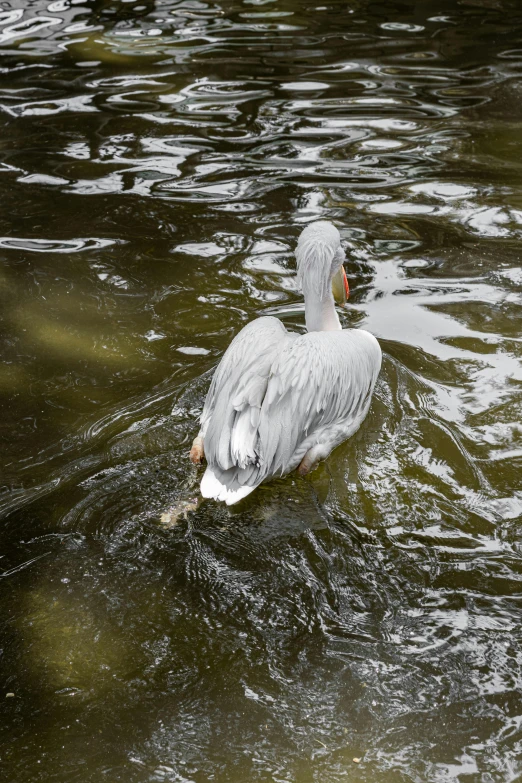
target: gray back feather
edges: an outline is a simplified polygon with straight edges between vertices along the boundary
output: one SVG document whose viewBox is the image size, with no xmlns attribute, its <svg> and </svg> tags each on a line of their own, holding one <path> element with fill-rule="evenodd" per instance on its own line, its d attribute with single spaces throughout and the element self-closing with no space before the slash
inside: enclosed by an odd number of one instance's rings
<svg viewBox="0 0 522 783">
<path fill-rule="evenodd" d="M 358 426 L 366 414 L 380 366 L 380 349 L 376 339 L 362 329 L 336 332 L 316 332 L 300 336 L 288 334 L 286 341 L 279 332 L 276 344 L 272 343 L 269 352 L 262 351 L 263 374 L 257 376 L 254 405 L 248 402 L 251 385 L 242 383 L 235 396 L 232 392 L 246 366 L 230 368 L 228 379 L 215 388 L 216 404 L 205 439 L 205 450 L 208 462 L 217 478 L 232 491 L 244 486 L 256 486 L 268 478 L 283 474 L 296 467 L 295 460 L 305 441 L 316 432 L 320 434 L 323 428 L 340 424 Z M 256 350 L 253 362 L 257 365 L 260 353 Z"/>
</svg>

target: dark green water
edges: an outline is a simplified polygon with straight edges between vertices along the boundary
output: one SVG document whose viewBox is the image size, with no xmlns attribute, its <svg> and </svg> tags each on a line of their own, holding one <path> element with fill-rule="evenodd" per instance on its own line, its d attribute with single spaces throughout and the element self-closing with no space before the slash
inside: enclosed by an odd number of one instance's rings
<svg viewBox="0 0 522 783">
<path fill-rule="evenodd" d="M 522 4 L 505 0 L 323 0 L 101 2 L 5 0 L 0 7 L 0 191 L 1 407 L 0 575 L 1 721 L 0 777 L 10 783 L 208 783 L 355 783 L 506 783 L 522 777 Z M 344 325 L 363 325 L 381 340 L 384 366 L 369 417 L 355 438 L 338 449 L 307 481 L 291 477 L 265 486 L 231 510 L 210 502 L 193 509 L 199 474 L 186 459 L 211 372 L 234 334 L 259 313 L 277 313 L 290 328 L 303 329 L 303 313 L 294 278 L 293 247 L 303 224 L 319 217 L 336 222 L 351 253 L 347 269 L 353 295 Z"/>
</svg>

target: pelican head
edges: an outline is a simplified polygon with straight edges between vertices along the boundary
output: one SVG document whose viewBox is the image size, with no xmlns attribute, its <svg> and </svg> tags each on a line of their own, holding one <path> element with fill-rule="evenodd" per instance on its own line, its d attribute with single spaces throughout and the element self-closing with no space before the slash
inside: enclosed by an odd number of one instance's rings
<svg viewBox="0 0 522 783">
<path fill-rule="evenodd" d="M 337 304 L 344 305 L 349 297 L 349 288 L 343 264 L 345 260 L 345 254 L 341 246 L 339 230 L 328 221 L 317 221 L 305 227 L 299 237 L 296 252 L 298 281 L 306 298 L 318 297 L 322 301 L 326 300 L 331 292 Z"/>
</svg>

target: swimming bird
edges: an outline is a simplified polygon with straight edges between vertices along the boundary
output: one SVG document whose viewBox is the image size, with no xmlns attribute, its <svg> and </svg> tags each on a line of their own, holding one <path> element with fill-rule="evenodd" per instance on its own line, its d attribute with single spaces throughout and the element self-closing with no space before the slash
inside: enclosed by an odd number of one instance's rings
<svg viewBox="0 0 522 783">
<path fill-rule="evenodd" d="M 368 413 L 374 387 L 381 365 L 381 350 L 376 338 L 365 330 L 341 328 L 334 300 L 344 305 L 350 292 L 343 264 L 345 258 L 338 229 L 328 221 L 318 221 L 308 225 L 301 233 L 296 249 L 297 277 L 304 296 L 307 334 L 290 333 L 276 317 L 261 317 L 247 324 L 231 342 L 214 374 L 200 420 L 200 430 L 192 445 L 190 459 L 197 465 L 206 457 L 207 465 L 200 487 L 202 496 L 234 504 L 249 494 L 261 483 L 297 469 L 299 474 L 306 475 L 337 446 L 355 433 Z"/>
</svg>

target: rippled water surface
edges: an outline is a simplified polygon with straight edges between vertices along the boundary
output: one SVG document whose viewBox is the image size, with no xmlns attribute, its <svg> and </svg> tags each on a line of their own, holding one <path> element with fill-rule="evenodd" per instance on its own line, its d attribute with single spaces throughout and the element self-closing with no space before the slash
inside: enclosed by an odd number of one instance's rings
<svg viewBox="0 0 522 783">
<path fill-rule="evenodd" d="M 153 783 L 254 783 L 420 782 L 499 783 L 522 780 L 522 87 L 522 5 L 514 0 L 286 0 L 56 0 L 4 0 L 0 5 L 0 252 L 2 441 L 0 599 L 2 668 L 0 772 L 11 783 Z M 278 314 L 289 328 L 303 330 L 303 308 L 294 275 L 293 247 L 303 225 L 320 217 L 338 224 L 347 250 L 352 299 L 343 317 L 345 327 L 364 326 L 380 339 L 385 361 L 370 413 L 360 432 L 306 480 L 293 476 L 265 485 L 237 507 L 195 502 L 199 472 L 186 459 L 213 368 L 238 329 L 261 313 Z"/>
</svg>

